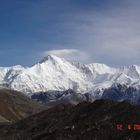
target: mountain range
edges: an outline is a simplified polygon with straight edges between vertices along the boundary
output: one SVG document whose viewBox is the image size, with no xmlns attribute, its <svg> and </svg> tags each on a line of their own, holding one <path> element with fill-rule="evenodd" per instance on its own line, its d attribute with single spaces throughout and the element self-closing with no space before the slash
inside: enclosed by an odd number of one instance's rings
<svg viewBox="0 0 140 140">
<path fill-rule="evenodd" d="M 72 93 L 78 93 L 84 98 L 93 98 L 89 100 L 94 100 L 104 98 L 104 99 L 109 98 L 119 101 L 125 100 L 129 100 L 135 103 L 139 103 L 140 99 L 140 66 L 136 65 L 126 66 L 118 68 L 110 67 L 104 64 L 94 63 L 89 64 L 85 64 L 77 62 L 71 62 L 53 55 L 48 55 L 47 57 L 35 64 L 30 67 L 23 67 L 19 65 L 11 67 L 0 67 L 0 88 L 6 88 L 19 91 L 25 95 L 33 99 L 40 100 L 36 97 L 46 94 L 48 99 L 52 100 L 51 101 L 59 99 L 59 100 L 69 95 L 64 93 L 70 90 L 74 91 Z"/>
</svg>

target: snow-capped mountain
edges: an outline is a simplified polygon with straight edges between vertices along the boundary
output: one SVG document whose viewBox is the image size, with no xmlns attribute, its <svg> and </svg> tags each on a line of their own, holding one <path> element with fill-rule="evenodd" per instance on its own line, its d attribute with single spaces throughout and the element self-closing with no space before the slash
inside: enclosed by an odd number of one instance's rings
<svg viewBox="0 0 140 140">
<path fill-rule="evenodd" d="M 76 62 L 70 62 L 66 60 L 53 55 L 50 55 L 45 58 L 31 67 L 27 67 L 25 68 L 21 66 L 7 67 L 0 67 L 0 85 L 3 89 L 3 87 L 9 88 L 20 91 L 24 93 L 28 96 L 30 97 L 35 93 L 51 91 L 67 91 L 65 90 L 71 89 L 75 92 L 85 94 L 83 93 L 88 93 L 92 94 L 92 96 L 98 99 L 102 96 L 105 90 L 111 87 L 115 84 L 125 85 L 128 87 L 140 88 L 140 66 L 138 65 L 127 66 L 119 68 L 113 68 L 108 66 L 104 64 L 93 63 L 91 64 L 84 64 Z"/>
</svg>

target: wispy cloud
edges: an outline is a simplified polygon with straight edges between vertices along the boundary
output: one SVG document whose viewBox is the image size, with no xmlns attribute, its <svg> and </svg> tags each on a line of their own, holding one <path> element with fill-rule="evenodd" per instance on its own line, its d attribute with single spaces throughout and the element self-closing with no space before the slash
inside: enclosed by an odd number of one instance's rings
<svg viewBox="0 0 140 140">
<path fill-rule="evenodd" d="M 53 50 L 42 52 L 42 56 L 44 56 L 44 57 L 48 55 L 53 55 L 57 56 L 61 58 L 65 58 L 66 60 L 75 61 L 80 61 L 87 62 L 89 58 L 88 54 L 87 54 L 84 52 L 80 51 L 76 49 L 62 49 L 60 50 Z"/>
<path fill-rule="evenodd" d="M 112 6 L 107 9 L 100 9 L 100 12 L 96 9 L 84 11 L 79 11 L 68 16 L 68 13 L 60 18 L 62 21 L 55 26 L 58 30 L 55 32 L 57 37 L 55 38 L 59 39 L 59 43 L 63 45 L 63 49 L 66 48 L 75 48 L 89 55 L 91 59 L 86 59 L 91 62 L 97 62 L 106 63 L 110 65 L 120 65 L 139 64 L 140 56 L 140 11 L 139 7 L 140 5 L 140 1 L 137 0 L 133 1 L 129 0 L 125 0 L 116 5 L 112 1 Z"/>
<path fill-rule="evenodd" d="M 35 55 L 43 51 L 43 52 L 51 50 L 66 50 L 70 51 L 74 49 L 79 52 L 84 52 L 84 57 L 80 57 L 76 58 L 77 60 L 90 63 L 90 62 L 94 62 L 105 63 L 109 65 L 124 65 L 139 64 L 140 56 L 140 0 L 99 0 L 86 1 L 84 0 L 46 0 L 32 2 L 12 0 L 14 1 L 10 2 L 7 9 L 6 3 L 0 7 L 4 10 L 2 10 L 1 15 L 2 26 L 0 28 L 2 33 L 0 37 L 0 44 L 1 48 L 7 48 L 5 52 L 0 56 L 1 60 L 7 59 L 7 55 L 18 58 L 14 58 L 19 61 L 25 65 L 33 61 L 25 61 L 20 57 L 23 56 L 27 57 L 30 56 L 35 57 Z M 8 49 L 16 50 L 19 57 L 15 56 L 15 53 L 7 52 Z M 76 56 L 72 55 L 74 60 Z M 37 55 L 38 59 L 41 56 Z M 7 63 L 11 63 L 9 60 Z M 13 62 L 16 63 L 15 59 Z M 75 55 L 77 54 L 73 52 Z"/>
</svg>

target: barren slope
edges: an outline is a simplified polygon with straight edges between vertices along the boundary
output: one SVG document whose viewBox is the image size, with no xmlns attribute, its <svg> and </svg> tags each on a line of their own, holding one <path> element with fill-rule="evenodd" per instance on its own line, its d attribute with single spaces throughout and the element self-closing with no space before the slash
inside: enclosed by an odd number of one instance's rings
<svg viewBox="0 0 140 140">
<path fill-rule="evenodd" d="M 28 116 L 39 111 L 40 111 L 44 108 L 43 105 L 39 104 L 40 103 L 35 102 L 28 98 L 23 95 L 23 94 L 16 91 L 9 90 L 5 89 L 1 89 L 0 92 L 0 122 L 13 122 L 19 120 Z"/>
</svg>

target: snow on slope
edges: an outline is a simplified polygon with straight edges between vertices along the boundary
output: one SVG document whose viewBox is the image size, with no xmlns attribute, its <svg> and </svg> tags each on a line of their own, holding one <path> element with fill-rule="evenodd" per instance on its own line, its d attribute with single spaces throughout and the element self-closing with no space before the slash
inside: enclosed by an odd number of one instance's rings
<svg viewBox="0 0 140 140">
<path fill-rule="evenodd" d="M 30 96 L 34 93 L 43 91 L 43 92 L 51 90 L 64 91 L 70 89 L 72 89 L 77 92 L 84 93 L 90 92 L 91 93 L 98 93 L 102 94 L 103 90 L 110 87 L 115 83 L 126 84 L 126 85 L 135 86 L 139 86 L 140 84 L 140 66 L 136 65 L 128 66 L 120 68 L 112 68 L 104 64 L 92 63 L 94 64 L 84 64 L 76 62 L 73 63 L 61 58 L 51 55 L 52 56 L 49 55 L 41 61 L 37 63 L 31 67 L 25 68 L 21 66 L 7 67 L 8 68 L 0 67 L 0 86 L 8 87 L 9 88 L 23 92 L 29 96 Z"/>
</svg>

